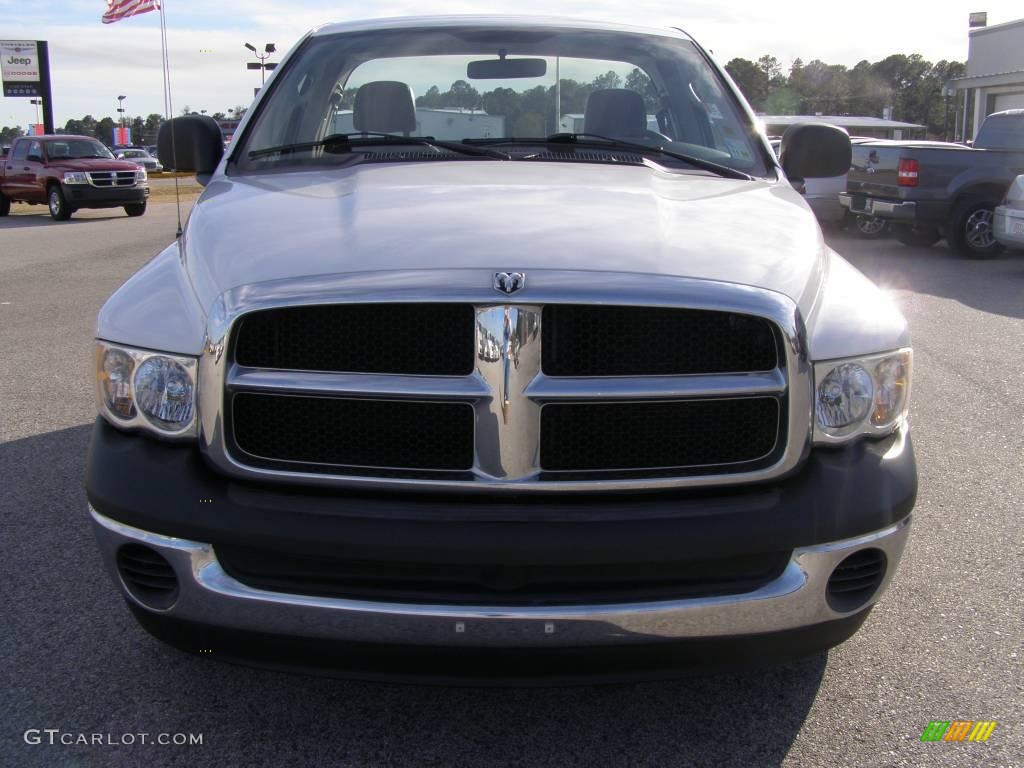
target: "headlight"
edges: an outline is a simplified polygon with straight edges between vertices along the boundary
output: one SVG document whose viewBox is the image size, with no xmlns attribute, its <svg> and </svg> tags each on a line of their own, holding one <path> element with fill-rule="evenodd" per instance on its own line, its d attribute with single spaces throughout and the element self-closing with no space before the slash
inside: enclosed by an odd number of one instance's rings
<svg viewBox="0 0 1024 768">
<path fill-rule="evenodd" d="M 197 434 L 197 421 L 195 412 L 197 360 L 193 358 L 124 347 L 98 341 L 96 347 L 96 368 L 97 400 L 100 413 L 115 426 L 146 431 L 165 437 L 190 438 Z"/>
<path fill-rule="evenodd" d="M 147 182 L 147 171 L 143 168 L 138 168 L 136 171 L 136 182 Z"/>
<path fill-rule="evenodd" d="M 86 172 L 65 172 L 63 175 L 63 182 L 66 184 L 88 184 L 89 180 Z"/>
<path fill-rule="evenodd" d="M 815 442 L 826 444 L 843 443 L 861 435 L 884 436 L 892 433 L 904 422 L 908 409 L 912 356 L 911 350 L 905 349 L 896 352 L 854 359 L 815 363 Z"/>
</svg>

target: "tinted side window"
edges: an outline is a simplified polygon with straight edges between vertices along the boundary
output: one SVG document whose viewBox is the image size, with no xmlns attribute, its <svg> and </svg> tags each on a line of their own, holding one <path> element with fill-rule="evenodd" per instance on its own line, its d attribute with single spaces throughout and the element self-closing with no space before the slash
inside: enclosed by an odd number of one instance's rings
<svg viewBox="0 0 1024 768">
<path fill-rule="evenodd" d="M 1024 114 L 1020 114 L 986 119 L 977 137 L 975 144 L 978 148 L 1013 150 L 1024 150 Z"/>
<path fill-rule="evenodd" d="M 30 142 L 26 140 L 21 140 L 15 144 L 11 154 L 12 161 L 24 160 L 27 156 Z"/>
</svg>

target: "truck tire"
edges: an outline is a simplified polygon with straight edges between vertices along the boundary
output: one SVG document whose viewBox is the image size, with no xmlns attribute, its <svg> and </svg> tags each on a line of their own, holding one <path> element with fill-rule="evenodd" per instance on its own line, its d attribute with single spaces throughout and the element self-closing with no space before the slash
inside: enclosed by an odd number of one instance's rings
<svg viewBox="0 0 1024 768">
<path fill-rule="evenodd" d="M 10 199 L 1 193 L 0 194 L 0 218 L 8 215 L 10 211 L 11 203 Z"/>
<path fill-rule="evenodd" d="M 857 215 L 854 221 L 854 226 L 858 236 L 864 239 L 877 239 L 885 233 L 887 221 L 879 217 L 864 215 Z"/>
<path fill-rule="evenodd" d="M 131 204 L 124 206 L 125 213 L 130 217 L 135 217 L 142 216 L 146 210 L 146 204 L 144 201 L 143 203 Z"/>
<path fill-rule="evenodd" d="M 998 205 L 997 201 L 979 197 L 966 197 L 955 205 L 951 214 L 947 230 L 947 240 L 951 248 L 961 257 L 973 259 L 991 259 L 999 255 L 1003 250 L 1003 246 L 994 239 L 994 208 Z"/>
<path fill-rule="evenodd" d="M 891 228 L 897 240 L 902 244 L 913 247 L 930 247 L 936 243 L 941 239 L 941 235 L 937 227 L 917 227 L 905 224 L 893 224 Z"/>
<path fill-rule="evenodd" d="M 47 196 L 49 212 L 55 221 L 64 221 L 70 218 L 72 211 L 65 198 L 60 186 L 56 184 L 52 184 L 48 189 Z"/>
</svg>

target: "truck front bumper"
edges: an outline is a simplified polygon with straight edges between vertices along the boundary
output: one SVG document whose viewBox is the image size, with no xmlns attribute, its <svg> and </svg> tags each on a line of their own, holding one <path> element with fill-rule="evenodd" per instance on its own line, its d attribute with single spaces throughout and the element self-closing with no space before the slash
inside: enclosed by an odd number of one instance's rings
<svg viewBox="0 0 1024 768">
<path fill-rule="evenodd" d="M 831 609 L 826 598 L 826 585 L 836 566 L 851 554 L 869 548 L 883 551 L 888 567 L 874 597 L 886 590 L 901 556 L 909 533 L 910 516 L 887 528 L 864 536 L 796 549 L 782 574 L 766 586 L 745 594 L 624 604 L 538 607 L 456 606 L 389 603 L 280 593 L 250 587 L 232 578 L 222 568 L 210 544 L 156 534 L 119 523 L 90 509 L 101 551 L 128 600 L 146 611 L 153 608 L 133 595 L 115 565 L 119 548 L 134 543 L 156 551 L 172 565 L 180 587 L 174 605 L 154 612 L 190 622 L 257 632 L 371 643 L 483 647 L 573 647 L 649 643 L 653 641 L 775 632 L 828 622 L 849 615 Z"/>
<path fill-rule="evenodd" d="M 130 607 L 147 630 L 185 650 L 272 666 L 310 666 L 347 675 L 418 677 L 408 666 L 420 654 L 431 677 L 458 678 L 471 655 L 482 653 L 490 671 L 527 668 L 547 681 L 552 671 L 536 671 L 545 659 L 553 662 L 556 677 L 587 668 L 584 677 L 645 676 L 651 664 L 661 677 L 667 668 L 732 666 L 802 656 L 838 644 L 854 633 L 889 584 L 905 547 L 916 490 L 916 472 L 909 433 L 833 451 L 815 451 L 796 476 L 772 486 L 736 490 L 723 494 L 633 496 L 568 503 L 327 494 L 238 483 L 211 472 L 192 449 L 124 434 L 98 421 L 90 450 L 87 484 L 91 516 L 104 561 Z M 500 565 L 506 561 L 627 562 L 645 558 L 728 558 L 781 550 L 791 553 L 780 573 L 757 589 L 736 594 L 550 605 L 448 604 L 441 602 L 357 599 L 258 588 L 233 577 L 216 556 L 224 542 L 279 549 L 313 557 L 342 552 L 366 559 L 420 558 L 444 563 L 470 556 Z M 885 569 L 870 597 L 847 610 L 836 609 L 827 591 L 837 565 L 863 549 L 881 554 Z M 177 588 L 172 602 L 158 606 L 127 584 L 117 556 L 129 546 L 144 547 L 170 565 Z M 599 654 L 596 666 L 566 665 L 565 653 Z M 641 661 L 643 669 L 607 662 L 607 651 Z M 380 661 L 380 649 L 397 650 L 399 660 Z M 447 655 L 458 673 L 439 662 Z"/>
<path fill-rule="evenodd" d="M 138 184 L 132 187 L 97 188 L 83 183 L 63 186 L 66 201 L 74 208 L 103 208 L 120 207 L 125 205 L 145 203 L 150 193 L 150 188 L 148 184 Z"/>
</svg>

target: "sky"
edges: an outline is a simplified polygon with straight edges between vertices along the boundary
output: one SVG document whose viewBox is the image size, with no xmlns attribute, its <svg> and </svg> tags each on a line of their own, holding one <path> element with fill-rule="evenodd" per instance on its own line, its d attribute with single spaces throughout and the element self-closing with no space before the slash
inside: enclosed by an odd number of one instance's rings
<svg viewBox="0 0 1024 768">
<path fill-rule="evenodd" d="M 777 57 L 786 69 L 795 57 L 851 66 L 864 58 L 873 61 L 894 53 L 921 53 L 927 60 L 967 59 L 967 13 L 987 10 L 991 25 L 1024 17 L 1021 0 L 971 0 L 970 5 L 952 0 L 902 0 L 896 3 L 842 3 L 825 0 L 565 0 L 556 6 L 542 0 L 433 0 L 429 13 L 494 13 L 549 14 L 660 27 L 680 26 L 724 63 L 735 57 L 755 59 L 766 52 Z M 249 104 L 261 73 L 244 68 L 254 57 L 243 45 L 248 41 L 261 50 L 266 42 L 276 43 L 279 57 L 309 29 L 324 22 L 424 14 L 425 4 L 408 0 L 381 0 L 371 3 L 348 0 L 165 0 L 171 68 L 172 99 L 176 114 L 185 106 L 211 113 Z M 123 95 L 128 116 L 163 112 L 158 13 L 149 13 L 106 26 L 100 22 L 106 0 L 0 0 L 0 40 L 49 40 L 55 119 L 60 127 L 70 118 L 116 116 L 117 95 Z M 35 109 L 26 98 L 0 98 L 0 125 L 25 125 L 35 121 Z"/>
</svg>

